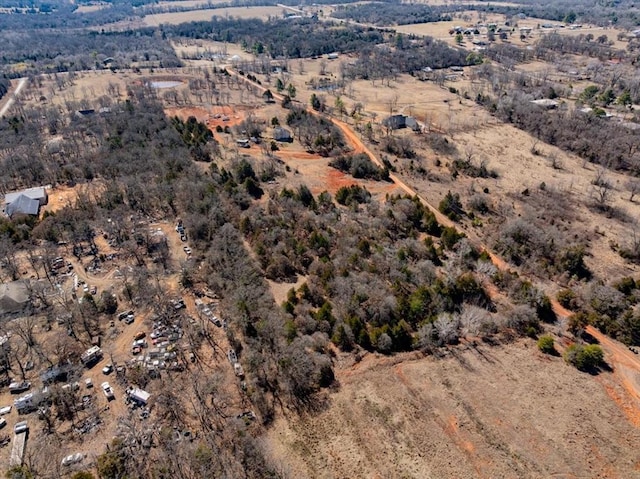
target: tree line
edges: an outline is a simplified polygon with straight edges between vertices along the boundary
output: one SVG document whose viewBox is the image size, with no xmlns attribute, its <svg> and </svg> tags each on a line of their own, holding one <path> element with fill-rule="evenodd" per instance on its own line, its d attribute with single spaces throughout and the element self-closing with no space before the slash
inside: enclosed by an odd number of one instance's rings
<svg viewBox="0 0 640 479">
<path fill-rule="evenodd" d="M 171 67 L 181 66 L 181 62 L 167 41 L 157 37 L 153 28 L 133 31 L 112 33 L 47 32 L 43 31 L 17 32 L 1 31 L 0 39 L 5 47 L 0 58 L 0 65 L 4 65 L 4 69 L 9 76 L 22 76 L 30 74 L 46 73 L 114 68 L 129 68 L 134 64 L 140 62 L 153 62 L 156 66 Z M 11 64 L 24 63 L 26 68 L 15 73 L 11 68 Z"/>
<path fill-rule="evenodd" d="M 190 38 L 205 38 L 217 41 L 242 44 L 245 48 L 258 54 L 266 53 L 273 58 L 284 56 L 292 58 L 310 57 L 335 52 L 358 52 L 365 46 L 382 43 L 385 39 L 384 35 L 378 30 L 347 25 L 339 26 L 311 19 L 274 19 L 266 21 L 258 19 L 227 19 L 214 16 L 211 22 L 194 22 L 177 25 L 161 25 L 162 31 L 168 35 Z"/>
<path fill-rule="evenodd" d="M 450 13 L 461 9 L 463 7 L 449 6 L 432 6 L 416 4 L 402 4 L 394 0 L 393 2 L 365 4 L 353 6 L 339 6 L 330 16 L 341 19 L 349 19 L 361 23 L 366 23 L 381 26 L 387 26 L 444 21 L 451 21 L 452 17 Z"/>
</svg>

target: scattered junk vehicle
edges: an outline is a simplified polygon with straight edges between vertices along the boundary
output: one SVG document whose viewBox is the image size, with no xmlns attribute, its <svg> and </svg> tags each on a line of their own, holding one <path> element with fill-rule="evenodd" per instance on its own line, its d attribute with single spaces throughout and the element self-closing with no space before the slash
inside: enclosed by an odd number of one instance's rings
<svg viewBox="0 0 640 479">
<path fill-rule="evenodd" d="M 102 382 L 101 386 L 105 395 L 109 401 L 115 399 L 114 391 L 108 382 Z"/>
<path fill-rule="evenodd" d="M 76 453 L 67 456 L 62 459 L 61 464 L 63 466 L 68 466 L 81 462 L 84 458 L 84 454 L 80 453 Z"/>
<path fill-rule="evenodd" d="M 12 467 L 20 466 L 23 464 L 26 441 L 29 428 L 27 422 L 28 421 L 22 421 L 15 424 L 14 429 L 14 439 L 9 464 Z"/>
<path fill-rule="evenodd" d="M 117 319 L 120 321 L 121 321 L 127 317 L 128 315 L 133 314 L 133 311 L 131 310 L 129 311 L 127 311 L 118 313 Z"/>
<path fill-rule="evenodd" d="M 231 363 L 231 364 L 235 364 L 238 361 L 236 353 L 233 349 L 230 349 L 228 352 L 228 358 Z"/>
<path fill-rule="evenodd" d="M 236 376 L 241 378 L 244 377 L 244 371 L 240 363 L 236 362 L 235 364 L 234 362 L 234 371 L 236 375 Z"/>
<path fill-rule="evenodd" d="M 48 388 L 44 388 L 42 391 L 33 393 L 28 393 L 20 397 L 15 400 L 13 405 L 16 409 L 19 414 L 26 414 L 35 411 L 40 405 L 48 403 L 50 394 Z"/>
<path fill-rule="evenodd" d="M 26 381 L 23 381 L 19 382 L 13 382 L 9 384 L 9 390 L 12 394 L 16 394 L 27 390 L 31 388 L 31 383 Z"/>
<path fill-rule="evenodd" d="M 99 346 L 93 346 L 85 351 L 81 356 L 81 361 L 84 366 L 89 367 L 99 361 L 103 356 L 103 352 Z"/>
<path fill-rule="evenodd" d="M 139 388 L 135 387 L 129 387 L 126 391 L 128 398 L 134 403 L 140 406 L 147 406 L 151 394 Z"/>
<path fill-rule="evenodd" d="M 28 425 L 27 421 L 22 421 L 17 423 L 16 423 L 14 427 L 14 432 L 15 434 L 19 434 L 25 432 L 27 432 L 29 428 Z"/>
</svg>

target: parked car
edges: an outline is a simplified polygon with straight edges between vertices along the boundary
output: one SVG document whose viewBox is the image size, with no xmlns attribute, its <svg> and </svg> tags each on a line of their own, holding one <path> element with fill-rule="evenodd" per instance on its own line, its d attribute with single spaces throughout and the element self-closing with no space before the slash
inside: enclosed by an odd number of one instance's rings
<svg viewBox="0 0 640 479">
<path fill-rule="evenodd" d="M 91 378 L 87 378 L 86 380 L 85 378 L 85 384 L 86 388 L 91 388 L 93 387 L 93 383 Z"/>
<path fill-rule="evenodd" d="M 8 414 L 11 412 L 12 407 L 10 404 L 9 406 L 1 407 L 0 410 L 0 416 Z"/>
<path fill-rule="evenodd" d="M 7 423 L 5 418 L 0 418 L 0 429 L 5 427 Z"/>
<path fill-rule="evenodd" d="M 102 369 L 102 373 L 106 375 L 108 375 L 112 373 L 113 371 L 113 365 L 111 364 L 106 364 Z"/>
<path fill-rule="evenodd" d="M 127 324 L 132 324 L 134 321 L 134 315 L 130 314 L 132 315 L 128 315 L 124 320 L 124 323 Z"/>
<path fill-rule="evenodd" d="M 67 456 L 62 459 L 61 465 L 64 466 L 69 466 L 80 462 L 84 459 L 84 455 L 81 453 L 76 453 Z"/>
<path fill-rule="evenodd" d="M 108 382 L 102 382 L 101 386 L 105 395 L 109 401 L 115 398 L 115 396 L 112 388 Z"/>
<path fill-rule="evenodd" d="M 140 331 L 136 333 L 134 337 L 134 340 L 138 340 L 142 339 L 146 337 L 146 333 L 144 331 Z"/>
</svg>

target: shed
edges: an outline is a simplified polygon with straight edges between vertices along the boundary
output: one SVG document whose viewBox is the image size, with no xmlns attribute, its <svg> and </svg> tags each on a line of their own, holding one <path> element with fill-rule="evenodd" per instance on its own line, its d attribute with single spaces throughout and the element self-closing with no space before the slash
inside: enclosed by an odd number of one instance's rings
<svg viewBox="0 0 640 479">
<path fill-rule="evenodd" d="M 139 388 L 133 387 L 129 387 L 126 392 L 129 398 L 133 401 L 143 406 L 147 404 L 151 395 L 147 392 Z"/>
<path fill-rule="evenodd" d="M 273 131 L 273 136 L 274 140 L 281 142 L 291 142 L 294 140 L 290 131 L 284 128 L 280 127 L 275 127 Z"/>
</svg>

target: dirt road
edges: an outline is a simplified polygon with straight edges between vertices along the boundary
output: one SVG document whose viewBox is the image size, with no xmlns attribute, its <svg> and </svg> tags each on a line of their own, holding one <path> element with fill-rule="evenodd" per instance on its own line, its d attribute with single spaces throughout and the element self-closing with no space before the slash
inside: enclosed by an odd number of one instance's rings
<svg viewBox="0 0 640 479">
<path fill-rule="evenodd" d="M 588 327 L 587 331 L 598 340 L 607 354 L 606 359 L 612 368 L 617 381 L 630 397 L 622 399 L 607 385 L 603 383 L 605 389 L 611 398 L 615 400 L 633 424 L 640 426 L 640 358 L 619 342 L 611 339 L 592 327 Z M 386 167 L 375 153 L 369 149 L 348 124 L 336 118 L 329 118 L 340 129 L 355 153 L 366 153 L 375 164 L 381 168 Z M 418 197 L 425 207 L 432 211 L 441 225 L 460 229 L 460 225 L 456 224 L 444 215 L 433 205 L 424 198 L 413 188 L 395 174 L 390 174 L 390 178 L 393 183 L 409 195 Z M 505 271 L 514 269 L 476 237 L 473 241 L 476 246 L 488 252 L 494 265 L 500 270 Z M 572 313 L 561 306 L 556 300 L 552 299 L 553 308 L 559 318 L 568 318 Z M 228 69 L 233 74 L 263 91 L 267 89 L 265 88 Z M 301 104 L 310 114 L 319 115 L 321 114 L 306 105 Z M 282 95 L 274 94 L 274 98 L 278 101 L 282 101 Z"/>
<path fill-rule="evenodd" d="M 18 98 L 22 90 L 26 85 L 29 79 L 26 78 L 21 78 L 18 80 L 18 84 L 14 91 L 11 93 L 8 99 L 4 105 L 0 109 L 0 117 L 4 117 L 4 116 L 9 110 L 15 102 L 16 98 Z"/>
</svg>

